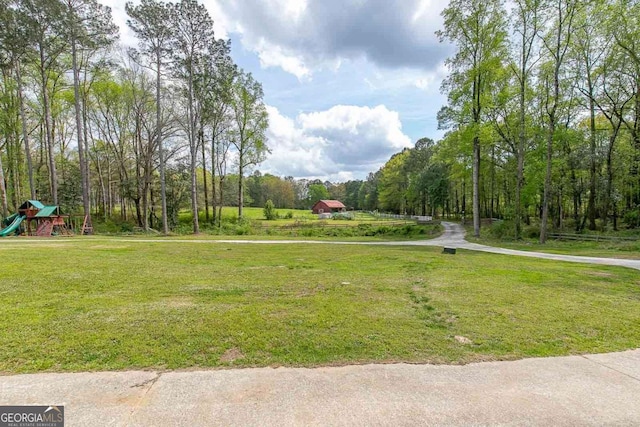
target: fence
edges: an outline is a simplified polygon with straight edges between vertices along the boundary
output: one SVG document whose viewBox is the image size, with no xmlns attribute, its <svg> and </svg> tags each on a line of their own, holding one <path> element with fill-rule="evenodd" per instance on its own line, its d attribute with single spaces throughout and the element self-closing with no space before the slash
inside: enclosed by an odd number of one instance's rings
<svg viewBox="0 0 640 427">
<path fill-rule="evenodd" d="M 613 236 L 601 235 L 573 234 L 566 233 L 552 233 L 548 236 L 553 239 L 560 240 L 585 241 L 613 241 L 637 241 L 640 240 L 636 237 Z"/>
<path fill-rule="evenodd" d="M 415 224 L 415 221 L 409 220 L 403 221 L 393 221 L 375 222 L 373 221 L 364 223 L 344 224 L 340 223 L 336 224 L 322 221 L 315 222 L 301 222 L 297 221 L 294 223 L 282 225 L 277 225 L 261 224 L 256 228 L 265 229 L 269 229 L 288 230 L 306 228 L 353 228 L 361 225 L 382 226 L 388 226 L 393 227 L 398 226 L 402 226 L 410 224 Z"/>
<path fill-rule="evenodd" d="M 426 216 L 408 215 L 386 214 L 384 213 L 370 212 L 370 214 L 378 218 L 395 219 L 411 220 L 421 222 L 428 222 L 433 220 L 432 216 Z"/>
</svg>

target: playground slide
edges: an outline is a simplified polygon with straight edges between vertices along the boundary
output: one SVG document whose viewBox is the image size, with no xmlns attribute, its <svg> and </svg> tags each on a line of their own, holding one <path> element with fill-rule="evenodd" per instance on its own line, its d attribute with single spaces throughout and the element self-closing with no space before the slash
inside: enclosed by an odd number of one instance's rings
<svg viewBox="0 0 640 427">
<path fill-rule="evenodd" d="M 16 217 L 11 224 L 7 227 L 1 230 L 0 231 L 0 237 L 4 237 L 14 232 L 20 225 L 25 216 L 16 216 Z"/>
</svg>

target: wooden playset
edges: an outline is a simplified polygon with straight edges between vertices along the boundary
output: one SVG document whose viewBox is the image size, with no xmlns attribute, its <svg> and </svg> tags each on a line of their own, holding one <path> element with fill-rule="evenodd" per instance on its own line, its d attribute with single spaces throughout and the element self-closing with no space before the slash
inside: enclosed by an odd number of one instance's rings
<svg viewBox="0 0 640 427">
<path fill-rule="evenodd" d="M 61 214 L 59 206 L 47 206 L 36 200 L 27 200 L 18 208 L 18 216 L 21 216 L 24 224 L 24 233 L 29 236 L 38 236 L 45 237 L 55 235 L 70 235 L 71 231 L 67 226 L 67 221 L 69 217 Z"/>
</svg>

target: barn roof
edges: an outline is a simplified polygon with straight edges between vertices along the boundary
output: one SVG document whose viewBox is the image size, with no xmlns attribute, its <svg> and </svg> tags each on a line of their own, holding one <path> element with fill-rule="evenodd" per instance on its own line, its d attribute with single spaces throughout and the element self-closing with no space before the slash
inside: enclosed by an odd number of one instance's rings
<svg viewBox="0 0 640 427">
<path fill-rule="evenodd" d="M 58 206 L 43 206 L 38 212 L 35 216 L 36 217 L 49 217 L 55 215 L 59 215 L 58 208 Z"/>
<path fill-rule="evenodd" d="M 323 202 L 327 207 L 332 208 L 345 208 L 345 205 L 341 202 L 337 200 L 320 200 L 320 202 Z"/>
</svg>

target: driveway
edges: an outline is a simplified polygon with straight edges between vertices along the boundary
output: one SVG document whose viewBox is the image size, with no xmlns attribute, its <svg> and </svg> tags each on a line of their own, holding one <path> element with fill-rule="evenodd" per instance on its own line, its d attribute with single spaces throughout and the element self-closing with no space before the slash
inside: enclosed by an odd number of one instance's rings
<svg viewBox="0 0 640 427">
<path fill-rule="evenodd" d="M 444 233 L 438 238 L 428 241 L 416 242 L 431 246 L 445 246 L 459 248 L 468 250 L 486 252 L 507 255 L 520 256 L 562 261 L 580 263 L 621 266 L 640 270 L 640 260 L 577 256 L 515 250 L 495 247 L 467 242 L 464 237 L 466 232 L 463 227 L 457 223 L 443 222 L 445 229 Z"/>
<path fill-rule="evenodd" d="M 393 364 L 314 368 L 266 368 L 169 372 L 144 371 L 17 375 L 0 377 L 0 405 L 35 404 L 63 404 L 67 426 L 416 426 L 420 425 L 467 426 L 503 425 L 516 426 L 640 426 L 640 350 L 617 353 L 470 364 L 463 366 Z"/>
</svg>

